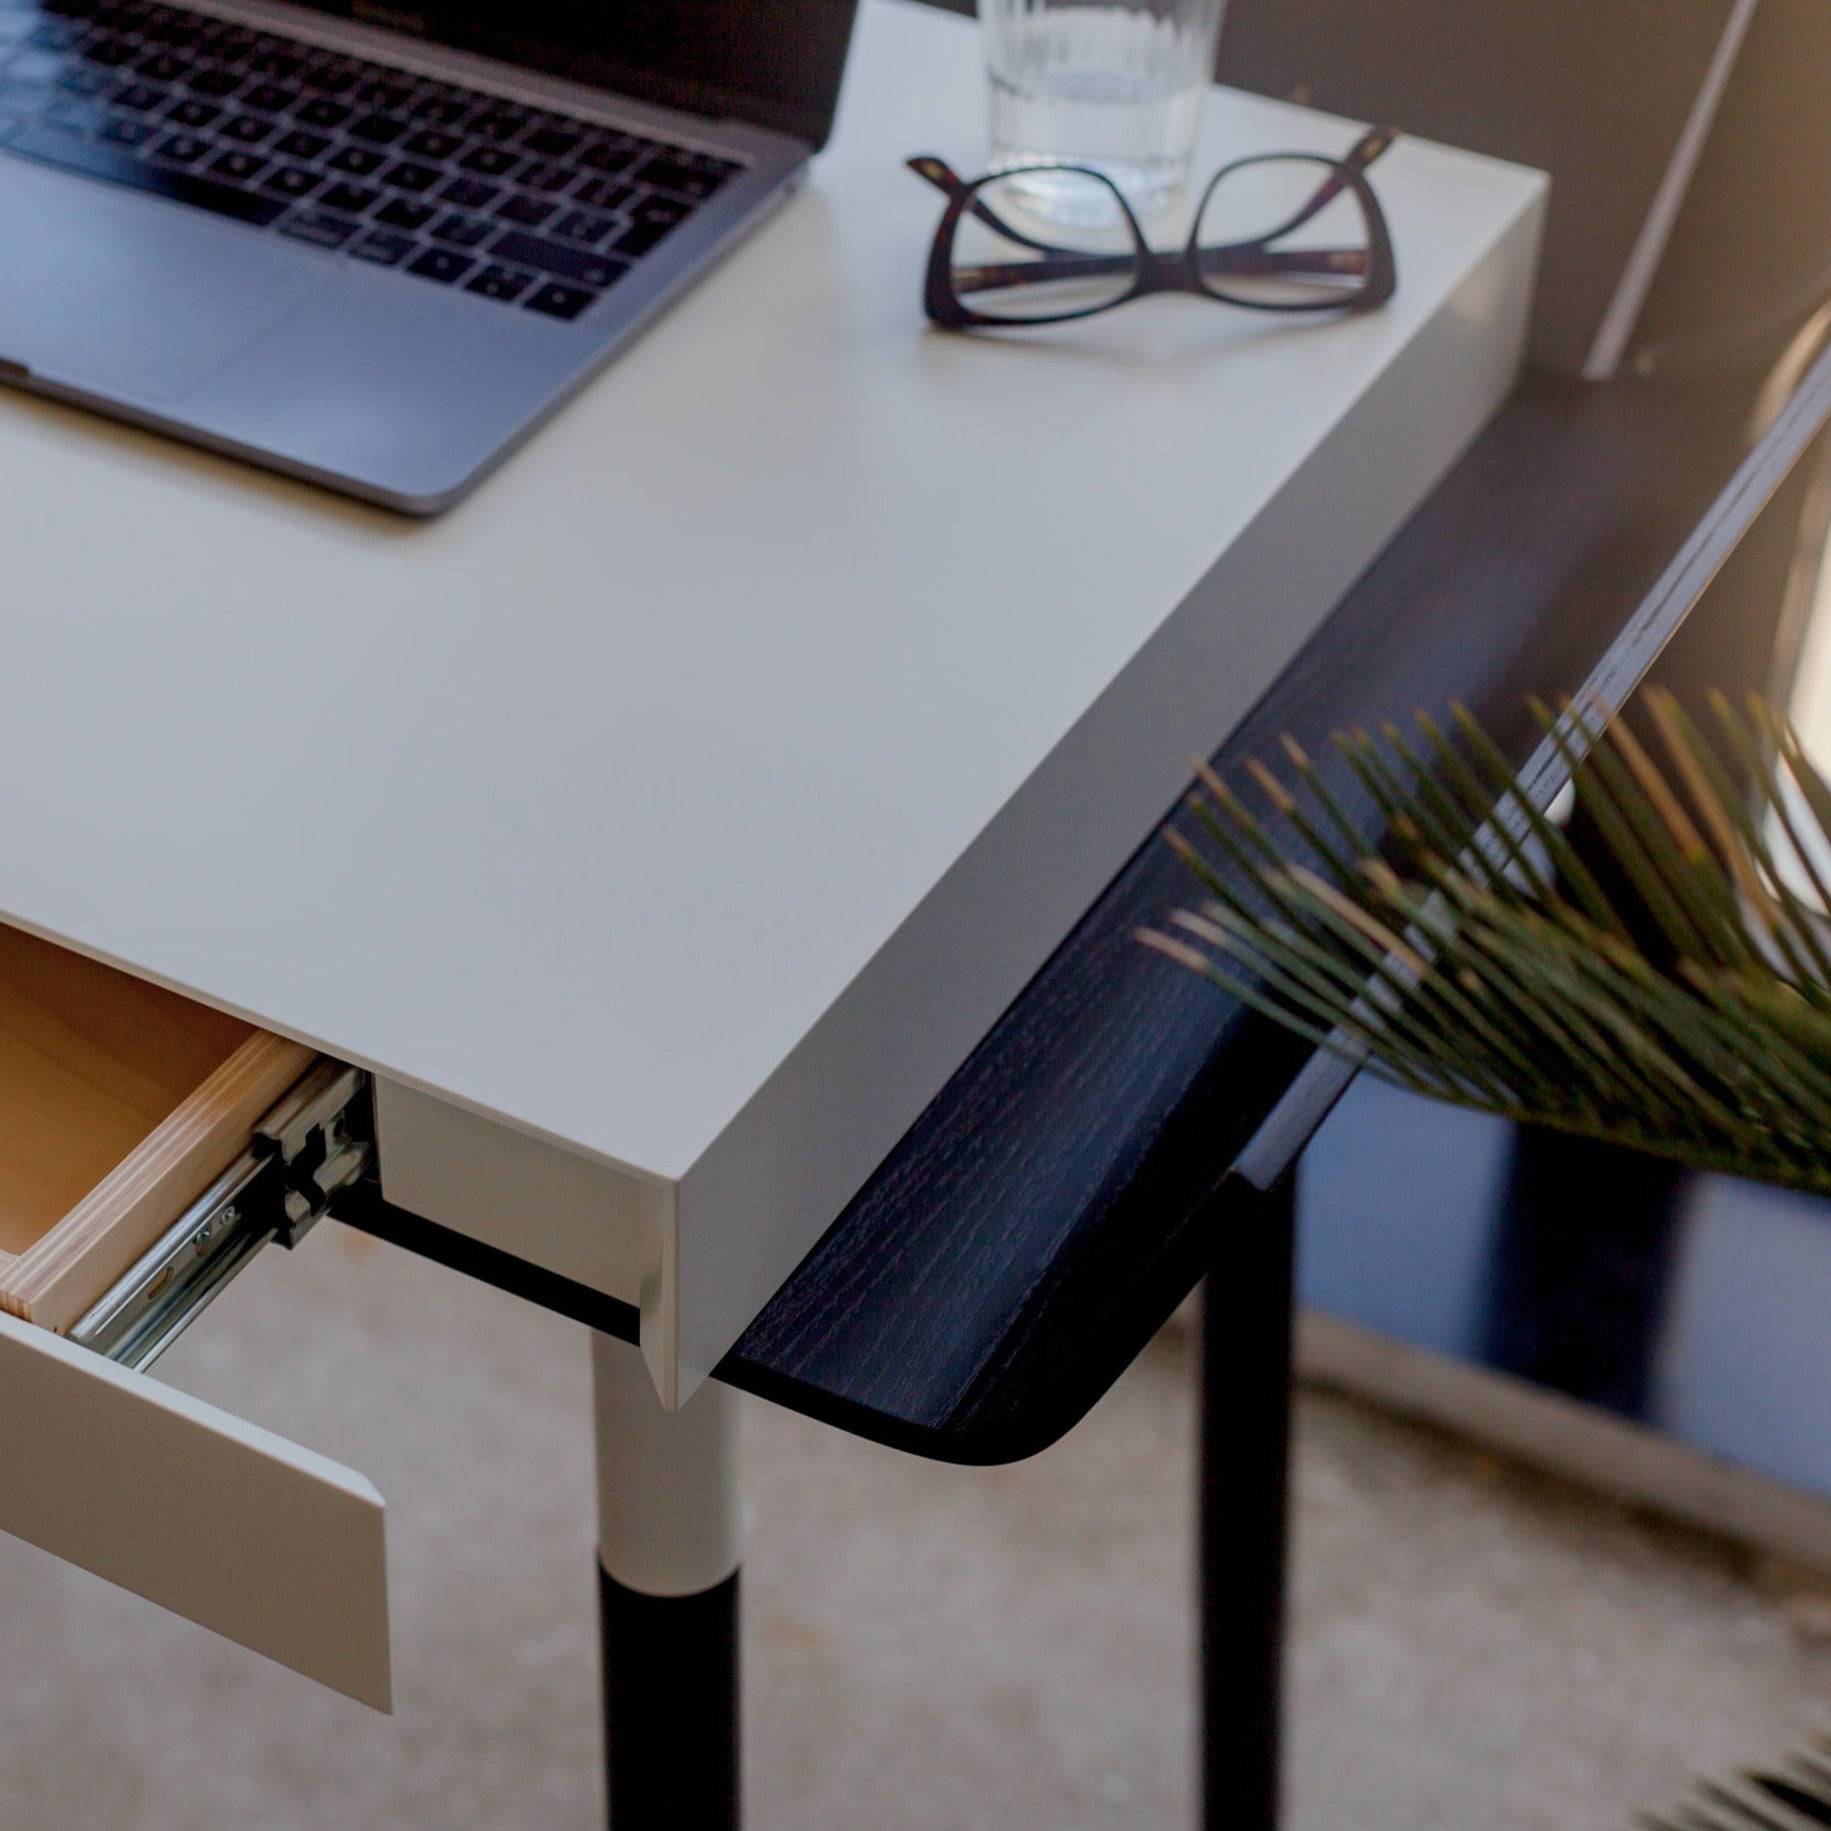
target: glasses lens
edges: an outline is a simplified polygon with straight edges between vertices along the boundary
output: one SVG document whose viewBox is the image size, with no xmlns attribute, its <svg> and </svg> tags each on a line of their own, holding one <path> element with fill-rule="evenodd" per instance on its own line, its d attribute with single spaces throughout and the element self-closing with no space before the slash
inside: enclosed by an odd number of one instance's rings
<svg viewBox="0 0 1831 1831">
<path fill-rule="evenodd" d="M 1367 290 L 1371 276 L 1371 228 L 1360 195 L 1332 160 L 1295 156 L 1252 160 L 1219 174 L 1204 201 L 1196 229 L 1197 266 L 1204 286 L 1216 296 L 1244 305 L 1317 307 L 1350 305 Z"/>
<path fill-rule="evenodd" d="M 950 257 L 954 292 L 961 305 L 992 319 L 1021 322 L 1102 309 L 1127 296 L 1136 282 L 1141 261 L 1135 234 L 1112 186 L 1093 175 L 1058 168 L 1004 174 L 980 185 L 956 226 Z"/>
</svg>

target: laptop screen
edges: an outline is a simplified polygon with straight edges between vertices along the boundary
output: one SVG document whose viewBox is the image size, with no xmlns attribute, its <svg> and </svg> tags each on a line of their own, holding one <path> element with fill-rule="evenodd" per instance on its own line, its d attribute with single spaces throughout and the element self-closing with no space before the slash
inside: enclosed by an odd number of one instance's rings
<svg viewBox="0 0 1831 1831">
<path fill-rule="evenodd" d="M 639 99 L 716 118 L 732 116 L 794 135 L 818 147 L 830 132 L 857 0 L 510 0 L 305 0 L 324 11 L 571 78 Z"/>
</svg>

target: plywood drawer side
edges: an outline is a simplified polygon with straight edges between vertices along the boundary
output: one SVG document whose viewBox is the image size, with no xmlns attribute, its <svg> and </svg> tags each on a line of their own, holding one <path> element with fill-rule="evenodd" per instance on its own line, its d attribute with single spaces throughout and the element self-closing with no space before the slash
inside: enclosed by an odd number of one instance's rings
<svg viewBox="0 0 1831 1831">
<path fill-rule="evenodd" d="M 315 1052 L 280 1037 L 255 1031 L 39 1240 L 0 1268 L 0 1307 L 21 1318 L 55 1330 L 66 1329 L 188 1203 L 246 1147 L 252 1126 L 311 1065 Z"/>
</svg>

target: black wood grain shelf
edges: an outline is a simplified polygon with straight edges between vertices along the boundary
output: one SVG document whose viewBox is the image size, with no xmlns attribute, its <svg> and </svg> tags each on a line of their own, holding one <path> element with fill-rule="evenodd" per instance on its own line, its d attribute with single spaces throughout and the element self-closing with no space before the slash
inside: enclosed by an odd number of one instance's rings
<svg viewBox="0 0 1831 1831">
<path fill-rule="evenodd" d="M 717 1375 L 734 1386 L 908 1451 L 966 1464 L 1011 1461 L 1041 1450 L 1079 1420 L 1210 1268 L 1210 1326 L 1228 1326 L 1230 1243 L 1345 1085 L 1345 1075 L 1131 937 L 1191 894 L 1183 868 L 1152 834 L 742 1338 Z M 1831 411 L 1831 365 L 1814 370 L 1751 456 L 1746 433 L 1751 384 L 1726 378 L 1598 388 L 1532 375 L 1213 760 L 1227 774 L 1291 730 L 1320 754 L 1329 730 L 1464 700 L 1522 760 L 1535 737 L 1522 701 L 1603 677 L 1617 703 L 1637 683 Z M 613 1333 L 634 1336 L 634 1311 L 389 1207 L 370 1190 L 339 1205 L 339 1217 Z M 1371 820 L 1350 777 L 1337 786 Z"/>
</svg>

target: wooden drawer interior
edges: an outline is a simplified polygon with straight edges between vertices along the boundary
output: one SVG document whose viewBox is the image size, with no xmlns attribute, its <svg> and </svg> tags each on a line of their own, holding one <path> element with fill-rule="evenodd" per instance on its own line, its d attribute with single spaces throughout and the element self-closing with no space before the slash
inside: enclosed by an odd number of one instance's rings
<svg viewBox="0 0 1831 1831">
<path fill-rule="evenodd" d="M 0 925 L 0 1308 L 49 1328 L 65 1330 L 246 1147 L 254 1122 L 312 1065 L 314 1051 L 40 939 Z"/>
</svg>

